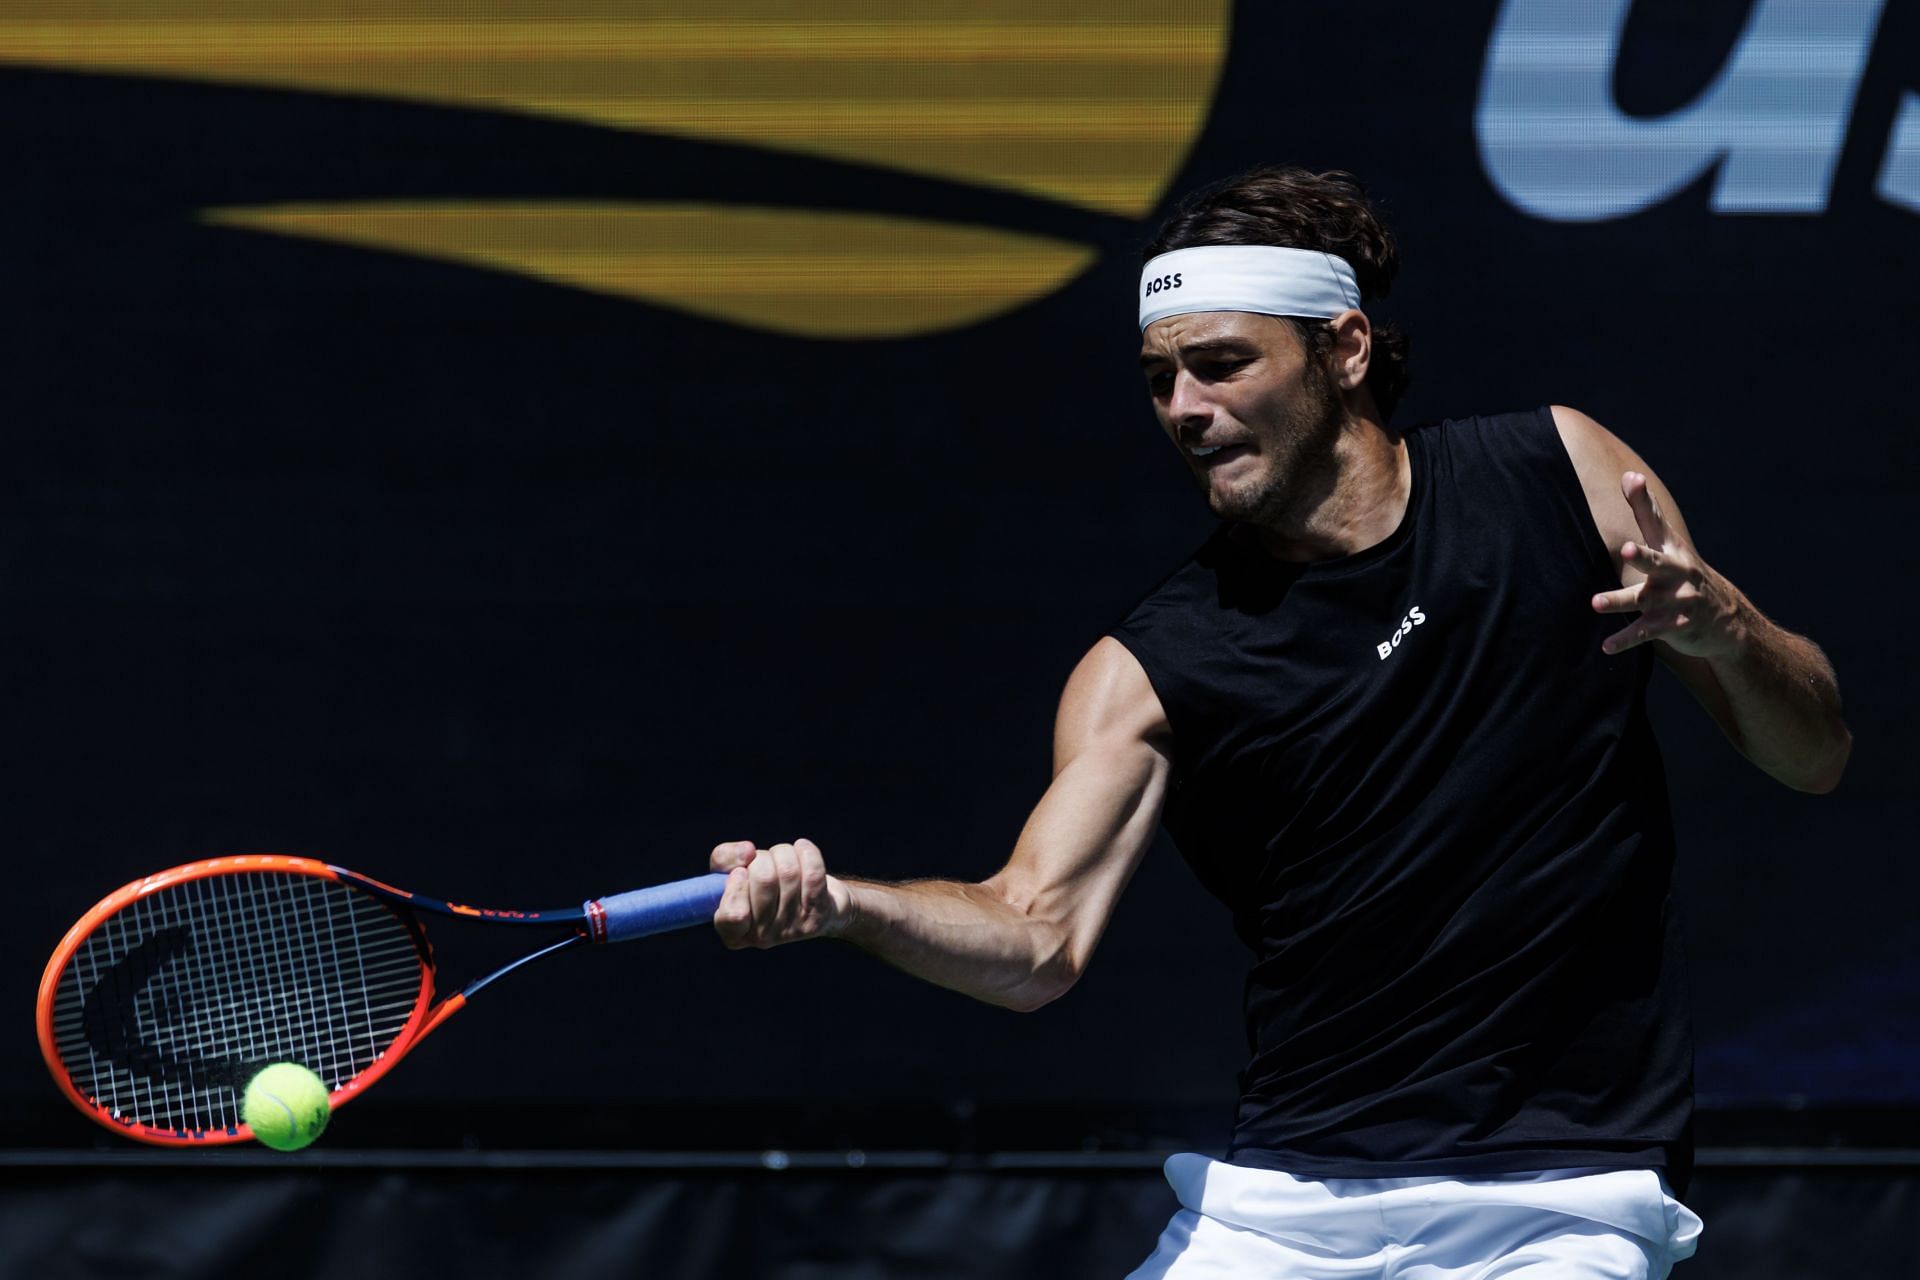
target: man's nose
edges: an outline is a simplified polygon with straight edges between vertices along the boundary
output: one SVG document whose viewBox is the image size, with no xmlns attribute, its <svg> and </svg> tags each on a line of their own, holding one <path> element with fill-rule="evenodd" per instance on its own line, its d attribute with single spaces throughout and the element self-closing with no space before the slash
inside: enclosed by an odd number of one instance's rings
<svg viewBox="0 0 1920 1280">
<path fill-rule="evenodd" d="M 1186 427 L 1203 428 L 1210 422 L 1211 408 L 1196 379 L 1185 370 L 1176 372 L 1169 402 L 1169 419 L 1176 428 Z"/>
</svg>

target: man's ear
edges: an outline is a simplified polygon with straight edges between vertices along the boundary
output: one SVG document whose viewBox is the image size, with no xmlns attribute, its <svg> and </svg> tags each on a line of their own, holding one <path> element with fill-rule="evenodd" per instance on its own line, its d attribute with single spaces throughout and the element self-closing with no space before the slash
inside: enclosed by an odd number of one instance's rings
<svg viewBox="0 0 1920 1280">
<path fill-rule="evenodd" d="M 1336 335 L 1332 359 L 1336 384 L 1341 390 L 1352 391 L 1364 385 L 1371 358 L 1371 326 L 1366 314 L 1356 309 L 1348 309 L 1326 322 Z"/>
</svg>

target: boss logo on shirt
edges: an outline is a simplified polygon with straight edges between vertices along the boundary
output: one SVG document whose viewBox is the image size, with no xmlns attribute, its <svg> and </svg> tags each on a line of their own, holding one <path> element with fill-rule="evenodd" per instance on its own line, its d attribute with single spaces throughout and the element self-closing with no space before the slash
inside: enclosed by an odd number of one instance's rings
<svg viewBox="0 0 1920 1280">
<path fill-rule="evenodd" d="M 1427 618 L 1418 605 L 1410 607 L 1409 611 L 1388 641 L 1379 643 L 1376 647 L 1379 658 L 1383 661 L 1391 657 L 1401 643 L 1415 627 L 1424 624 Z"/>
<path fill-rule="evenodd" d="M 1158 292 L 1181 287 L 1182 283 L 1182 273 L 1175 273 L 1170 275 L 1159 277 L 1146 282 L 1145 295 L 1150 296 Z"/>
</svg>

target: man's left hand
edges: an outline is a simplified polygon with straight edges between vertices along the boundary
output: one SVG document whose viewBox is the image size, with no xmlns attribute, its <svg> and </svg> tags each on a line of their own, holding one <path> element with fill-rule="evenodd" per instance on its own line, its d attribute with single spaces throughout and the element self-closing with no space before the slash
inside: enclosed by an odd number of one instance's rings
<svg viewBox="0 0 1920 1280">
<path fill-rule="evenodd" d="M 1657 640 L 1679 653 L 1706 659 L 1736 653 L 1745 634 L 1745 599 L 1733 585 L 1704 563 L 1693 548 L 1666 526 L 1644 474 L 1630 470 L 1622 475 L 1621 487 L 1643 539 L 1624 543 L 1620 550 L 1622 565 L 1645 573 L 1644 581 L 1594 596 L 1591 603 L 1597 613 L 1640 613 L 1638 620 L 1603 641 L 1603 652 L 1614 656 L 1649 640 Z"/>
</svg>

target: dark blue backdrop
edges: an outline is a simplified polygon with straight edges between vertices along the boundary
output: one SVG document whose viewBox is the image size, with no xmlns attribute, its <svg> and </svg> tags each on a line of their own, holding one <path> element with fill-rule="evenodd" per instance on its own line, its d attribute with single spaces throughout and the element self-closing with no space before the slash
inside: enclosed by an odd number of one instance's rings
<svg viewBox="0 0 1920 1280">
<path fill-rule="evenodd" d="M 106 891 L 143 872 L 208 852 L 299 851 L 477 902 L 540 906 L 699 870 L 716 840 L 815 838 L 837 868 L 885 877 L 992 872 L 1046 782 L 1053 700 L 1078 655 L 1203 537 L 1210 519 L 1153 424 L 1133 366 L 1132 283 L 1149 223 L 888 171 L 563 123 L 287 92 L 13 69 L 0 73 L 0 245 L 8 459 L 0 480 L 8 865 L 17 872 L 0 996 L 16 1030 L 0 1047 L 0 1096 L 13 1119 L 59 1110 L 26 1028 L 38 968 L 69 920 Z M 1539 6 L 1244 5 L 1214 108 L 1174 191 L 1267 159 L 1354 170 L 1368 181 L 1403 240 L 1403 279 L 1383 310 L 1413 332 L 1415 380 L 1402 420 L 1569 402 L 1638 446 L 1677 494 L 1704 554 L 1780 621 L 1819 640 L 1838 667 L 1857 748 L 1835 796 L 1795 796 L 1742 763 L 1670 680 L 1655 695 L 1677 810 L 1704 1093 L 1712 1101 L 1920 1102 L 1920 972 L 1909 760 L 1894 731 L 1915 718 L 1911 523 L 1920 466 L 1907 400 L 1920 213 L 1879 192 L 1905 92 L 1920 81 L 1914 12 L 1890 7 L 1868 45 L 1821 209 L 1716 211 L 1714 164 L 1638 210 L 1572 222 L 1542 216 L 1497 184 L 1476 131 L 1491 32 Z M 1024 1019 L 918 985 L 839 946 L 729 956 L 705 934 L 561 961 L 492 995 L 380 1087 L 388 1100 L 786 1103 L 817 1098 L 1227 1106 L 1240 1058 L 1237 951 L 1224 917 L 1162 843 L 1131 888 L 1088 979 L 1065 1001 Z M 1096 247 L 1097 265 L 1055 294 L 980 326 L 918 339 L 851 342 L 788 338 L 484 271 L 202 225 L 203 207 L 330 195 L 505 191 L 869 208 L 1043 232 Z M 1652 122 L 1709 94 L 1753 14 L 1733 1 L 1632 13 L 1612 80 L 1620 111 Z M 1577 127 L 1556 182 L 1583 182 Z"/>
</svg>

